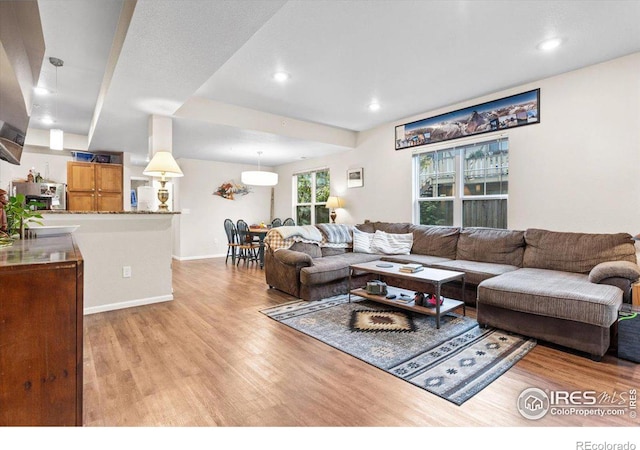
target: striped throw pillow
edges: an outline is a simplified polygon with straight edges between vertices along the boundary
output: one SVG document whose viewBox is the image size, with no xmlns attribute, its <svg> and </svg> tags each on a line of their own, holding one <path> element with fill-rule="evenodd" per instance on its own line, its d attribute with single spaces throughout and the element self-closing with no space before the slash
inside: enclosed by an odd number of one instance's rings
<svg viewBox="0 0 640 450">
<path fill-rule="evenodd" d="M 393 254 L 410 254 L 413 243 L 413 233 L 401 234 L 397 234 L 387 233 L 380 230 L 376 230 L 371 243 L 372 252 L 392 255 Z"/>
<path fill-rule="evenodd" d="M 352 226 L 347 225 L 343 224 L 317 224 L 316 226 L 319 228 L 328 243 L 337 244 L 348 243 L 352 243 Z"/>
<path fill-rule="evenodd" d="M 371 244 L 374 234 L 370 233 L 363 232 L 354 227 L 353 230 L 353 252 L 358 253 L 369 253 L 367 254 L 375 253 L 371 248 Z"/>
</svg>

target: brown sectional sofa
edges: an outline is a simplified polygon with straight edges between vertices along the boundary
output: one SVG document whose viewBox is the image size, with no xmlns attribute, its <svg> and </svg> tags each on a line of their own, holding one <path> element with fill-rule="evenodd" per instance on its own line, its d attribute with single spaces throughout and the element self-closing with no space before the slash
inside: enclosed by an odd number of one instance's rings
<svg viewBox="0 0 640 450">
<path fill-rule="evenodd" d="M 401 263 L 420 263 L 429 267 L 465 272 L 465 292 L 460 284 L 448 283 L 443 286 L 443 295 L 464 300 L 468 304 L 477 306 L 477 319 L 480 324 L 516 332 L 588 353 L 595 359 L 605 354 L 610 345 L 610 329 L 617 319 L 617 311 L 623 301 L 630 302 L 632 285 L 640 275 L 633 241 L 629 233 L 605 234 L 565 233 L 534 229 L 523 231 L 479 228 L 438 227 L 398 223 L 372 222 L 356 226 L 359 230 L 370 233 L 380 230 L 389 233 L 413 233 L 413 246 L 409 255 L 391 255 L 355 253 L 348 249 L 326 248 L 315 244 L 298 242 L 288 249 L 274 250 L 268 247 L 265 252 L 265 272 L 267 284 L 299 298 L 311 301 L 344 293 L 348 290 L 349 264 L 381 259 Z M 424 284 L 412 285 L 405 280 L 386 278 L 389 284 L 415 290 L 424 289 Z M 361 286 L 374 276 L 356 273 L 352 275 L 352 285 Z"/>
</svg>

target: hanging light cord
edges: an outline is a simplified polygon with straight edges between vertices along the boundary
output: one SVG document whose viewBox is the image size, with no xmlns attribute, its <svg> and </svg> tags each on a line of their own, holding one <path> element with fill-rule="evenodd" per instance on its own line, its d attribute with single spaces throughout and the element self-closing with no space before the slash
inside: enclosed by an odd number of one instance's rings
<svg viewBox="0 0 640 450">
<path fill-rule="evenodd" d="M 57 124 L 58 114 L 59 93 L 58 86 L 58 68 L 63 66 L 64 61 L 58 58 L 50 57 L 49 60 L 51 64 L 55 67 L 55 88 L 54 111 Z"/>
</svg>

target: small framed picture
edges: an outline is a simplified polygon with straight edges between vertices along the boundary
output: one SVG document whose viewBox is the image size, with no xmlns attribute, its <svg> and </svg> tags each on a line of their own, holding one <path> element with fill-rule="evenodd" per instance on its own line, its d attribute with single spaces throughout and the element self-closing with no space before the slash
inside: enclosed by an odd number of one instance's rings
<svg viewBox="0 0 640 450">
<path fill-rule="evenodd" d="M 359 168 L 357 169 L 349 169 L 347 172 L 347 187 L 352 188 L 363 187 L 363 168 Z"/>
</svg>

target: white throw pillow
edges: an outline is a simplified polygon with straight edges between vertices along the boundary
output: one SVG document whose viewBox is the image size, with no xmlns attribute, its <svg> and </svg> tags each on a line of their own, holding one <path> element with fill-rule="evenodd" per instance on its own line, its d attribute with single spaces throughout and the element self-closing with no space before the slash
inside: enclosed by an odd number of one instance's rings
<svg viewBox="0 0 640 450">
<path fill-rule="evenodd" d="M 413 233 L 401 234 L 396 234 L 388 233 L 378 230 L 375 233 L 371 243 L 371 250 L 375 253 L 390 254 L 388 255 L 399 254 L 410 254 L 413 243 Z"/>
<path fill-rule="evenodd" d="M 354 227 L 353 230 L 353 252 L 360 253 L 368 253 L 370 254 L 375 252 L 371 248 L 371 244 L 374 237 L 374 233 L 367 233 L 360 230 Z"/>
</svg>

